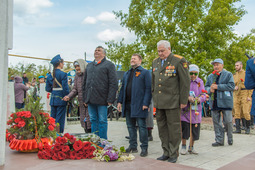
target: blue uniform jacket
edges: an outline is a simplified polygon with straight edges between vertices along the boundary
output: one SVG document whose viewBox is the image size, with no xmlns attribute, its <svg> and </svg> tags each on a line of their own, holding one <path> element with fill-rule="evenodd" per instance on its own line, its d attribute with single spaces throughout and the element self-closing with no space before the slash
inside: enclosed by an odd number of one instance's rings
<svg viewBox="0 0 255 170">
<path fill-rule="evenodd" d="M 149 71 L 139 66 L 135 71 L 133 77 L 132 83 L 131 100 L 131 117 L 134 118 L 146 118 L 148 115 L 148 109 L 142 110 L 143 105 L 144 106 L 148 106 L 149 107 L 151 100 L 152 96 L 151 91 L 151 75 Z M 131 68 L 129 71 L 125 72 L 122 83 L 122 85 L 118 98 L 118 103 L 122 103 L 122 114 L 124 117 L 125 113 L 125 108 L 126 92 L 127 84 L 131 70 Z"/>
<path fill-rule="evenodd" d="M 247 90 L 248 89 L 255 89 L 255 58 L 254 58 L 247 60 L 246 69 L 245 80 L 244 84 Z M 252 102 L 251 115 L 255 115 L 255 91 L 253 90 L 252 98 Z"/>
<path fill-rule="evenodd" d="M 50 75 L 47 77 L 46 86 L 46 91 L 51 93 L 51 97 L 50 104 L 52 106 L 63 106 L 67 105 L 67 102 L 61 99 L 65 96 L 69 94 L 68 82 L 67 73 L 64 72 L 59 69 L 56 69 L 55 72 L 55 76 L 58 81 L 62 86 L 62 90 L 58 84 L 56 88 L 53 88 L 53 79 L 52 75 Z"/>
<path fill-rule="evenodd" d="M 217 92 L 217 106 L 220 108 L 233 108 L 233 93 L 235 86 L 233 76 L 229 71 L 223 70 L 219 79 L 219 82 Z M 205 90 L 207 90 L 208 94 L 211 96 L 210 88 L 210 87 L 214 82 L 215 81 L 214 76 L 215 75 L 211 74 L 207 77 L 207 80 L 205 86 Z M 211 108 L 213 108 L 213 100 L 211 100 L 211 97 L 209 99 L 210 107 Z"/>
</svg>

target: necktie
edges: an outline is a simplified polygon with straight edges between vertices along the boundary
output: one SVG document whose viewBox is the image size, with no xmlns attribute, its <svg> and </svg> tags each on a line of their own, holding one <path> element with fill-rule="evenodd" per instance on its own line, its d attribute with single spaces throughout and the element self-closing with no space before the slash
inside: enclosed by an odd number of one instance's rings
<svg viewBox="0 0 255 170">
<path fill-rule="evenodd" d="M 164 63 L 165 60 L 162 60 L 161 63 L 161 67 L 163 67 Z"/>
</svg>

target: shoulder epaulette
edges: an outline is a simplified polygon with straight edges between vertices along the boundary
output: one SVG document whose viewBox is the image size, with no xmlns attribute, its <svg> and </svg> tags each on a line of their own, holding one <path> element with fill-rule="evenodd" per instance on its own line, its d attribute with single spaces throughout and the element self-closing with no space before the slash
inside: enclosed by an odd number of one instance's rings
<svg viewBox="0 0 255 170">
<path fill-rule="evenodd" d="M 153 60 L 154 61 L 160 57 L 158 57 Z"/>
<path fill-rule="evenodd" d="M 174 54 L 174 57 L 181 59 L 184 57 Z"/>
</svg>

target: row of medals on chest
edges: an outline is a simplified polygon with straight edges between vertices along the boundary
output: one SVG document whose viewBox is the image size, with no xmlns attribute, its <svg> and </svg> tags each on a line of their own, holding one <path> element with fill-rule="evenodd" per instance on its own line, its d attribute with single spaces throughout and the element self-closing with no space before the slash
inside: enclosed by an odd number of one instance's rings
<svg viewBox="0 0 255 170">
<path fill-rule="evenodd" d="M 172 66 L 171 64 L 167 66 L 165 72 L 165 76 L 176 76 L 176 73 L 175 66 Z M 169 63 L 168 62 L 168 64 L 169 64 Z"/>
</svg>

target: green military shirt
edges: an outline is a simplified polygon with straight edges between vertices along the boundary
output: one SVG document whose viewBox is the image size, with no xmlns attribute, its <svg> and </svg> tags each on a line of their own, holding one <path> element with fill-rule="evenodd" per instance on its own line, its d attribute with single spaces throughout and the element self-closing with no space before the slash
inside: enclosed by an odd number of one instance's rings
<svg viewBox="0 0 255 170">
<path fill-rule="evenodd" d="M 164 63 L 163 67 L 161 67 L 161 61 L 162 61 L 159 57 L 154 60 L 152 66 L 152 92 L 154 104 L 154 107 L 160 109 L 173 109 L 180 108 L 180 104 L 186 104 L 188 103 L 188 99 L 190 87 L 190 79 L 187 61 L 182 57 L 171 53 L 167 58 L 165 62 Z"/>
</svg>

